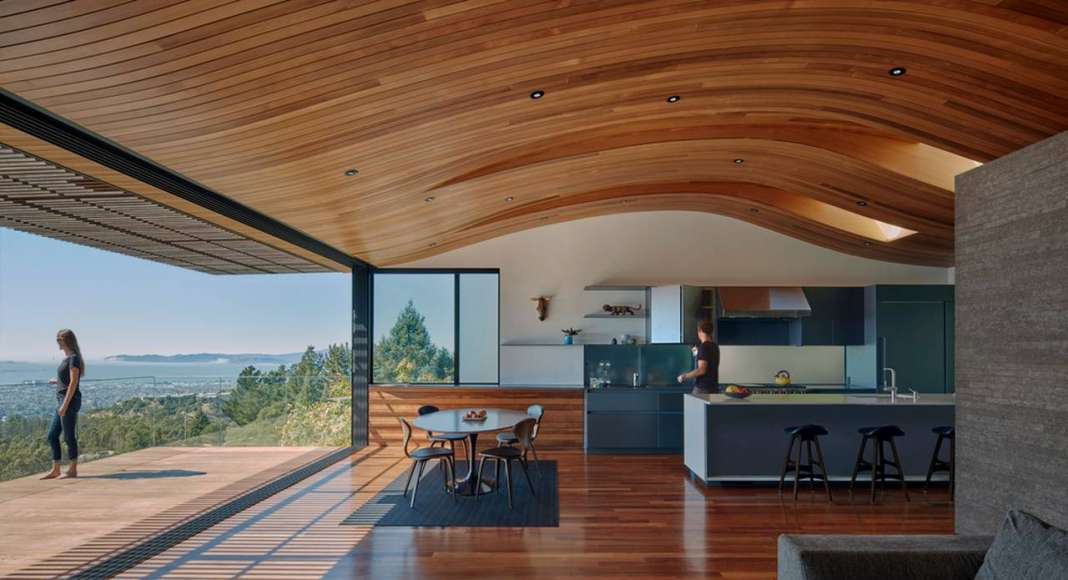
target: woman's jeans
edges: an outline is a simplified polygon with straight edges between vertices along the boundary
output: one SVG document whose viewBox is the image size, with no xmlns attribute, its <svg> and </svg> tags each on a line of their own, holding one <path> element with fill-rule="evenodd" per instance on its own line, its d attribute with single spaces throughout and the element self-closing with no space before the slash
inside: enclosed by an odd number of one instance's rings
<svg viewBox="0 0 1068 580">
<path fill-rule="evenodd" d="M 47 437 L 52 453 L 52 460 L 56 462 L 61 460 L 60 434 L 62 434 L 68 450 L 68 456 L 71 461 L 77 460 L 79 451 L 76 433 L 77 416 L 81 406 L 81 397 L 76 395 L 72 400 L 64 416 L 60 416 L 57 411 L 54 416 Z"/>
</svg>

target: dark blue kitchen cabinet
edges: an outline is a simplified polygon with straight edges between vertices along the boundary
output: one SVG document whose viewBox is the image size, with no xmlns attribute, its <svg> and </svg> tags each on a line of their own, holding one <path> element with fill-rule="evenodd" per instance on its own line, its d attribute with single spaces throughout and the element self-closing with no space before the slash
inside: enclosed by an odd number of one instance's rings
<svg viewBox="0 0 1068 580">
<path fill-rule="evenodd" d="M 615 387 L 587 390 L 585 400 L 586 406 L 585 429 L 585 449 L 591 453 L 681 453 L 683 446 L 683 395 L 689 388 L 676 386 L 672 387 L 629 388 Z"/>
<path fill-rule="evenodd" d="M 868 344 L 874 344 L 873 373 L 879 385 L 885 385 L 889 380 L 889 374 L 883 369 L 894 368 L 898 388 L 907 394 L 909 388 L 919 392 L 945 393 L 954 391 L 954 288 L 950 285 L 880 285 L 866 289 L 874 306 L 865 323 Z"/>
<path fill-rule="evenodd" d="M 837 346 L 863 344 L 864 313 L 863 308 L 863 287 L 805 287 L 804 292 L 811 309 L 811 315 L 794 320 L 792 345 L 818 345 Z"/>
<path fill-rule="evenodd" d="M 717 341 L 722 345 L 749 345 L 838 346 L 864 344 L 864 289 L 860 287 L 807 287 L 803 289 L 811 310 L 811 315 L 791 319 L 781 318 L 720 318 L 717 322 Z"/>
<path fill-rule="evenodd" d="M 738 318 L 722 318 L 717 321 L 717 342 L 722 345 L 761 345 L 765 346 L 786 345 L 792 344 L 792 328 L 790 319 Z"/>
</svg>

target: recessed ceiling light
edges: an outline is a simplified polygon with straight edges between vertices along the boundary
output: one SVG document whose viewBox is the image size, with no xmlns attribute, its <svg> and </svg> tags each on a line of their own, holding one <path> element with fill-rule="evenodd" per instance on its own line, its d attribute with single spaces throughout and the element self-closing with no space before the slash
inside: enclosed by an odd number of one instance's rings
<svg viewBox="0 0 1068 580">
<path fill-rule="evenodd" d="M 756 214 L 760 212 L 761 211 L 757 208 L 751 208 L 748 210 L 752 213 Z"/>
<path fill-rule="evenodd" d="M 352 168 L 345 171 L 345 175 L 348 176 L 354 176 L 358 174 L 358 170 L 354 168 Z"/>
<path fill-rule="evenodd" d="M 509 202 L 515 201 L 513 200 L 516 199 L 512 196 L 507 196 L 504 201 Z"/>
<path fill-rule="evenodd" d="M 670 103 L 674 103 L 678 102 L 681 98 L 681 96 L 676 95 L 672 95 L 667 98 L 667 102 Z"/>
<path fill-rule="evenodd" d="M 431 242 L 429 245 L 429 247 L 435 247 L 437 246 L 437 242 Z"/>
<path fill-rule="evenodd" d="M 869 247 L 873 246 L 873 243 L 868 241 L 865 241 L 864 244 L 865 246 Z"/>
<path fill-rule="evenodd" d="M 864 207 L 868 206 L 868 202 L 866 201 L 861 200 L 856 202 L 858 206 Z"/>
<path fill-rule="evenodd" d="M 540 90 L 534 90 L 534 91 L 530 93 L 530 98 L 536 100 L 541 98 L 545 95 L 545 91 L 538 89 Z"/>
<path fill-rule="evenodd" d="M 744 159 L 740 158 L 736 158 L 733 162 L 737 165 L 740 165 L 744 163 Z"/>
<path fill-rule="evenodd" d="M 894 67 L 888 70 L 888 75 L 895 77 L 899 77 L 905 75 L 907 71 L 907 69 L 903 67 Z"/>
<path fill-rule="evenodd" d="M 432 196 L 427 196 L 429 197 L 424 198 L 424 202 L 429 203 L 434 201 L 436 197 Z"/>
</svg>

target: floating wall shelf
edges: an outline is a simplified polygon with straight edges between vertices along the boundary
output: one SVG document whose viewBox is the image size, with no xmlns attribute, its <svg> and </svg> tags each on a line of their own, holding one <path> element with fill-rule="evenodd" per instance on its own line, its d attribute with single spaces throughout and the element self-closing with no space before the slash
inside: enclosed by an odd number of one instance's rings
<svg viewBox="0 0 1068 580">
<path fill-rule="evenodd" d="M 585 291 L 645 291 L 649 288 L 647 286 L 631 285 L 591 285 L 583 287 Z"/>
<path fill-rule="evenodd" d="M 642 319 L 646 318 L 645 314 L 625 315 L 614 315 L 604 312 L 597 312 L 584 315 L 584 318 L 611 319 Z"/>
</svg>

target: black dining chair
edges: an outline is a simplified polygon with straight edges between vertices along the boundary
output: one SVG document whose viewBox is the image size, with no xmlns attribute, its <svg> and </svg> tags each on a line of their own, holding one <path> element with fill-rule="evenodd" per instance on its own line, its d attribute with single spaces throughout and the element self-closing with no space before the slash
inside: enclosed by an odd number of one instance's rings
<svg viewBox="0 0 1068 580">
<path fill-rule="evenodd" d="M 440 442 L 444 446 L 447 442 L 455 455 L 455 442 L 460 441 L 464 448 L 464 457 L 467 457 L 467 435 L 459 433 L 435 433 L 428 431 L 427 434 L 431 448 Z M 421 416 L 440 411 L 440 409 L 433 405 L 423 405 L 417 410 L 417 414 Z"/>
<path fill-rule="evenodd" d="M 525 455 L 532 447 L 533 434 L 538 420 L 532 417 L 521 421 L 513 427 L 517 442 L 515 446 L 501 446 L 487 449 L 479 453 L 480 460 L 477 481 L 481 482 L 485 464 L 488 459 L 495 459 L 495 472 L 499 475 L 501 462 L 504 462 L 507 493 L 509 509 L 512 509 L 512 461 L 517 461 L 520 465 L 532 495 L 536 495 L 528 470 L 527 462 Z M 480 494 L 481 486 L 476 486 L 476 502 Z M 494 483 L 499 487 L 499 479 Z"/>
<path fill-rule="evenodd" d="M 455 472 L 455 459 L 453 450 L 442 447 L 428 447 L 418 448 L 413 451 L 409 451 L 412 434 L 412 427 L 404 417 L 398 417 L 402 427 L 404 444 L 403 449 L 405 456 L 414 461 L 405 484 L 402 496 L 406 496 L 412 477 L 416 476 L 415 484 L 409 507 L 414 508 L 419 484 L 426 462 L 435 459 L 443 463 L 441 466 L 443 474 L 444 484 L 448 493 L 452 495 L 455 502 L 455 493 L 454 489 L 456 481 Z"/>
<path fill-rule="evenodd" d="M 544 413 L 544 408 L 538 404 L 534 404 L 527 407 L 526 413 L 537 420 L 536 421 L 531 439 L 530 452 L 533 455 L 535 468 L 540 472 L 539 461 L 534 443 L 536 440 L 540 431 L 540 426 Z M 496 438 L 499 446 L 512 445 L 516 444 L 518 440 L 514 432 L 503 432 L 498 434 Z M 527 456 L 524 452 L 524 460 Z"/>
</svg>

